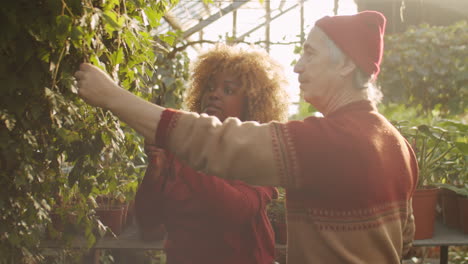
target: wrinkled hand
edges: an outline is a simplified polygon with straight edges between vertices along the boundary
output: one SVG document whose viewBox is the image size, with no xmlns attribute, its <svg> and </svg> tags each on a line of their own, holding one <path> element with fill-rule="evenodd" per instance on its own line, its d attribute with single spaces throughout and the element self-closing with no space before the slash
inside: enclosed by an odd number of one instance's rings
<svg viewBox="0 0 468 264">
<path fill-rule="evenodd" d="M 123 90 L 109 77 L 109 75 L 97 67 L 87 63 L 82 63 L 79 70 L 74 75 L 77 80 L 78 91 L 78 95 L 86 102 L 91 105 L 108 109 L 109 107 L 109 103 L 111 103 L 114 97 L 118 96 L 118 92 Z"/>
</svg>

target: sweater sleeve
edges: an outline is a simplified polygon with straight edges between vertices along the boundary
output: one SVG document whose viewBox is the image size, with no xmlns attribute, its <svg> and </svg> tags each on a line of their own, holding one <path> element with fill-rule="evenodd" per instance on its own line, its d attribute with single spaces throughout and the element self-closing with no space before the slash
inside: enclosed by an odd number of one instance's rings
<svg viewBox="0 0 468 264">
<path fill-rule="evenodd" d="M 293 167 L 290 161 L 294 160 L 290 156 L 293 151 L 287 149 L 290 145 L 287 136 L 284 132 L 285 126 L 275 122 L 271 122 L 267 124 L 260 124 L 256 122 L 242 122 L 236 118 L 228 118 L 222 123 L 216 118 L 205 115 L 167 109 L 163 113 L 157 129 L 155 141 L 158 146 L 166 149 L 195 169 L 226 179 L 237 179 L 253 185 L 272 186 L 284 186 Z"/>
<path fill-rule="evenodd" d="M 183 165 L 181 170 L 179 176 L 189 187 L 195 197 L 203 203 L 204 208 L 208 210 L 213 216 L 226 223 L 239 224 L 245 223 L 258 213 L 259 210 L 264 207 L 260 194 L 255 188 L 238 181 L 232 182 L 216 177 L 207 175 L 201 172 L 198 172 L 187 166 Z"/>
</svg>

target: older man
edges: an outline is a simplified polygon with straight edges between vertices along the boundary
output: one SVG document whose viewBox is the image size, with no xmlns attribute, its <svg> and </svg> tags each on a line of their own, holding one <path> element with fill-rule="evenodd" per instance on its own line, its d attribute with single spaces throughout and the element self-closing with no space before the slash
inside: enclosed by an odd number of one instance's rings
<svg viewBox="0 0 468 264">
<path fill-rule="evenodd" d="M 231 118 L 222 123 L 216 118 L 159 107 L 146 102 L 122 89 L 100 70 L 84 63 L 76 74 L 80 96 L 90 104 L 108 109 L 148 139 L 171 151 L 194 167 L 224 178 L 242 180 L 251 184 L 281 186 L 287 188 L 288 254 L 288 263 L 397 263 L 408 250 L 412 242 L 414 230 L 411 201 L 418 174 L 417 162 L 409 144 L 389 122 L 377 111 L 373 99 L 376 91 L 371 83 L 377 77 L 382 56 L 385 19 L 379 12 L 368 11 L 350 16 L 325 17 L 317 21 L 304 44 L 304 51 L 294 70 L 299 74 L 300 87 L 306 100 L 323 113 L 324 117 L 310 117 L 302 121 L 263 124 L 244 122 Z"/>
</svg>

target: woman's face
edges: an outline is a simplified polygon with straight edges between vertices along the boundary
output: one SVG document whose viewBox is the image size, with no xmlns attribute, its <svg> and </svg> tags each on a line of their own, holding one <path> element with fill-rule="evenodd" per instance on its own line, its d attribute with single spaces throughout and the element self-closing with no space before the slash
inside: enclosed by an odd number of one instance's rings
<svg viewBox="0 0 468 264">
<path fill-rule="evenodd" d="M 215 116 L 223 122 L 228 117 L 236 117 L 242 120 L 244 117 L 246 106 L 246 99 L 240 83 L 232 74 L 221 72 L 211 78 L 205 86 L 201 102 L 201 109 L 203 113 Z"/>
</svg>

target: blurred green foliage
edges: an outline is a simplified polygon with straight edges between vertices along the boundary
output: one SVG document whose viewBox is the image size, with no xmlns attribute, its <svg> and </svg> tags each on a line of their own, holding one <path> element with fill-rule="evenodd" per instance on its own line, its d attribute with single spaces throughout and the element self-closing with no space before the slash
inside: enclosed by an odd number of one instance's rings
<svg viewBox="0 0 468 264">
<path fill-rule="evenodd" d="M 439 183 L 458 185 L 462 185 L 468 182 L 468 126 L 464 120 L 458 115 L 442 115 L 437 108 L 423 114 L 422 105 L 412 106 L 407 106 L 403 104 L 395 104 L 389 103 L 379 105 L 379 111 L 390 120 L 408 141 L 412 145 L 418 160 L 418 164 L 420 168 L 420 175 L 419 186 L 428 185 L 435 185 Z"/>
<path fill-rule="evenodd" d="M 450 26 L 436 26 L 422 25 L 411 27 L 406 32 L 385 36 L 385 51 L 378 82 L 382 89 L 385 103 L 399 103 L 416 106 L 421 105 L 423 111 L 427 113 L 437 108 L 443 115 L 450 114 L 454 115 L 467 113 L 468 83 L 468 25 L 466 21 L 461 21 Z"/>
</svg>

